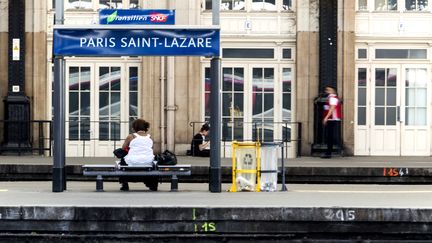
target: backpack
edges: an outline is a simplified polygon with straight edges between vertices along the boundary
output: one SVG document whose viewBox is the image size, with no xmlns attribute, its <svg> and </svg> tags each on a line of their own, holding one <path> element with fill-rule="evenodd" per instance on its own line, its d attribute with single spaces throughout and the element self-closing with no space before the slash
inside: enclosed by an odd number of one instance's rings
<svg viewBox="0 0 432 243">
<path fill-rule="evenodd" d="M 175 165 L 177 164 L 177 160 L 176 155 L 172 152 L 168 150 L 165 150 L 163 153 L 155 155 L 155 160 L 156 160 L 158 165 Z"/>
</svg>

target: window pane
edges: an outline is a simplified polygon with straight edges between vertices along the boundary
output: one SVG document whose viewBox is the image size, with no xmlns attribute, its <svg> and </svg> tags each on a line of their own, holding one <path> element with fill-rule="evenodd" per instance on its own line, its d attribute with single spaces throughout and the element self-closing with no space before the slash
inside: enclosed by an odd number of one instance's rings
<svg viewBox="0 0 432 243">
<path fill-rule="evenodd" d="M 78 92 L 69 92 L 69 114 L 74 116 L 78 116 L 79 114 L 79 99 Z"/>
<path fill-rule="evenodd" d="M 366 86 L 367 76 L 367 72 L 366 68 L 359 68 L 358 71 L 358 86 Z"/>
<path fill-rule="evenodd" d="M 229 141 L 233 140 L 232 139 L 232 127 L 233 123 L 232 123 L 230 118 L 223 118 L 222 121 L 222 140 Z"/>
<path fill-rule="evenodd" d="M 90 92 L 81 92 L 81 115 L 90 115 Z"/>
<path fill-rule="evenodd" d="M 366 125 L 366 107 L 358 107 L 358 123 L 356 124 L 361 125 Z"/>
<path fill-rule="evenodd" d="M 406 93 L 406 106 L 409 106 L 414 107 L 415 105 L 415 88 L 406 88 L 405 95 Z"/>
<path fill-rule="evenodd" d="M 391 69 L 387 69 L 387 86 L 391 86 L 396 87 L 397 75 L 397 70 L 393 68 Z"/>
<path fill-rule="evenodd" d="M 262 87 L 262 85 L 263 79 L 262 81 L 263 76 L 263 72 L 262 68 L 253 68 L 253 78 L 252 83 L 253 87 L 253 91 L 261 91 Z"/>
<path fill-rule="evenodd" d="M 375 125 L 385 125 L 384 121 L 385 113 L 385 109 L 382 107 L 376 107 L 375 110 Z"/>
<path fill-rule="evenodd" d="M 77 67 L 69 67 L 69 90 L 78 90 L 79 88 L 79 78 L 80 80 L 79 73 L 79 68 Z"/>
<path fill-rule="evenodd" d="M 135 9 L 140 7 L 139 4 L 139 0 L 129 0 L 130 4 L 129 2 L 129 8 L 131 9 Z"/>
<path fill-rule="evenodd" d="M 233 139 L 238 140 L 243 140 L 243 126 L 244 128 L 243 122 L 243 118 L 236 118 L 235 120 L 234 118 L 233 129 Z"/>
<path fill-rule="evenodd" d="M 273 112 L 274 102 L 274 97 L 273 93 L 265 93 L 264 96 L 264 112 L 263 116 L 268 117 L 272 117 L 274 116 Z"/>
<path fill-rule="evenodd" d="M 238 93 L 234 94 L 234 116 L 243 116 L 243 94 L 241 93 Z"/>
<path fill-rule="evenodd" d="M 212 8 L 212 0 L 206 0 L 205 3 L 205 9 L 207 10 L 211 10 Z"/>
<path fill-rule="evenodd" d="M 358 5 L 359 3 L 358 10 L 361 11 L 366 11 L 367 9 L 367 0 L 359 0 Z"/>
<path fill-rule="evenodd" d="M 263 97 L 262 93 L 253 93 L 253 115 L 261 114 L 263 110 L 262 109 Z"/>
<path fill-rule="evenodd" d="M 90 67 L 81 67 L 80 82 L 80 89 L 83 90 L 90 90 Z"/>
<path fill-rule="evenodd" d="M 426 125 L 427 117 L 427 112 L 426 114 L 427 109 L 425 108 L 417 108 L 416 111 L 416 125 Z"/>
<path fill-rule="evenodd" d="M 366 88 L 359 88 L 358 91 L 358 106 L 365 106 L 366 104 Z"/>
<path fill-rule="evenodd" d="M 375 52 L 375 58 L 380 59 L 426 59 L 427 57 L 427 50 L 425 49 L 376 49 Z"/>
<path fill-rule="evenodd" d="M 385 103 L 385 88 L 376 88 L 375 91 L 376 89 L 375 96 L 375 105 L 378 106 L 383 106 L 385 105 L 384 101 Z"/>
<path fill-rule="evenodd" d="M 419 107 L 426 107 L 427 103 L 427 89 L 425 88 L 420 88 L 422 89 L 417 89 L 416 96 L 416 106 Z"/>
<path fill-rule="evenodd" d="M 282 116 L 283 120 L 291 120 L 291 94 L 283 94 L 283 105 Z"/>
<path fill-rule="evenodd" d="M 69 117 L 69 140 L 78 140 L 79 136 L 79 123 L 77 121 L 78 118 L 74 117 Z"/>
<path fill-rule="evenodd" d="M 116 117 L 120 117 L 120 92 L 112 92 L 111 95 L 111 108 L 110 106 L 111 117 L 116 116 Z"/>
<path fill-rule="evenodd" d="M 120 67 L 112 67 L 111 70 L 111 75 L 110 80 L 111 90 L 120 90 L 121 86 L 120 78 Z"/>
<path fill-rule="evenodd" d="M 408 125 L 416 125 L 415 118 L 415 108 L 406 108 L 405 112 L 406 112 L 405 118 L 407 126 Z"/>
<path fill-rule="evenodd" d="M 90 119 L 86 117 L 85 118 L 81 117 L 80 128 L 80 140 L 90 140 Z"/>
<path fill-rule="evenodd" d="M 110 126 L 111 130 L 111 135 L 110 139 L 113 140 L 120 140 L 120 123 L 118 122 L 110 122 L 111 128 Z"/>
<path fill-rule="evenodd" d="M 229 93 L 223 93 L 222 96 L 222 115 L 225 116 L 230 116 L 231 112 L 232 102 L 232 95 Z"/>
<path fill-rule="evenodd" d="M 242 48 L 223 48 L 222 50 L 222 54 L 223 58 L 269 58 L 273 59 L 274 57 L 274 49 L 262 49 Z"/>
<path fill-rule="evenodd" d="M 232 85 L 233 81 L 232 72 L 232 68 L 223 68 L 223 91 L 232 91 Z"/>
<path fill-rule="evenodd" d="M 244 69 L 242 68 L 234 68 L 233 85 L 234 83 L 234 91 L 243 91 L 244 89 Z"/>
<path fill-rule="evenodd" d="M 138 68 L 136 67 L 130 67 L 129 70 L 129 90 L 132 91 L 137 91 L 138 89 Z"/>
<path fill-rule="evenodd" d="M 109 115 L 109 93 L 107 92 L 100 92 L 99 95 L 99 115 L 101 116 L 105 116 Z"/>
<path fill-rule="evenodd" d="M 66 4 L 65 9 L 92 9 L 92 4 L 91 0 L 69 0 Z"/>
<path fill-rule="evenodd" d="M 205 68 L 205 81 L 204 79 L 205 84 L 203 85 L 205 85 L 204 89 L 205 87 L 205 91 L 210 91 L 211 87 L 210 89 L 210 81 L 211 83 L 210 76 L 210 68 Z"/>
<path fill-rule="evenodd" d="M 292 0 L 283 0 L 282 10 L 292 10 Z"/>
<path fill-rule="evenodd" d="M 108 140 L 109 138 L 109 122 L 100 122 L 99 125 L 99 139 L 102 140 Z"/>
<path fill-rule="evenodd" d="M 366 59 L 367 57 L 367 49 L 358 49 L 358 59 Z"/>
<path fill-rule="evenodd" d="M 386 105 L 389 106 L 396 106 L 396 88 L 387 88 L 387 96 Z"/>
<path fill-rule="evenodd" d="M 396 125 L 396 107 L 387 107 L 386 110 L 387 108 L 386 121 L 386 125 Z"/>
<path fill-rule="evenodd" d="M 291 69 L 289 68 L 284 68 L 283 70 L 282 90 L 284 92 L 291 92 Z"/>
<path fill-rule="evenodd" d="M 138 116 L 138 96 L 137 92 L 130 92 L 129 95 L 129 116 L 133 116 L 134 117 Z"/>
<path fill-rule="evenodd" d="M 378 67 L 375 71 L 375 85 L 378 86 L 384 86 L 385 84 L 385 80 L 386 78 L 385 73 L 385 69 L 379 68 Z"/>
<path fill-rule="evenodd" d="M 291 49 L 289 48 L 287 49 L 283 49 L 282 58 L 285 59 L 289 59 L 293 58 L 291 56 Z"/>
<path fill-rule="evenodd" d="M 99 70 L 99 90 L 109 90 L 109 84 L 110 78 L 109 67 L 100 67 Z"/>
</svg>

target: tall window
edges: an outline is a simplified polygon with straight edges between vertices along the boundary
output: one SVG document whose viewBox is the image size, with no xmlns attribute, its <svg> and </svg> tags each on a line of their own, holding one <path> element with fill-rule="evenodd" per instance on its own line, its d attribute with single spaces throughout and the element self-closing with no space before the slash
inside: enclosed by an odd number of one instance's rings
<svg viewBox="0 0 432 243">
<path fill-rule="evenodd" d="M 252 0 L 252 10 L 255 11 L 275 11 L 277 10 L 276 1 L 277 0 Z"/>
<path fill-rule="evenodd" d="M 397 0 L 375 0 L 375 10 L 378 11 L 382 11 L 397 10 Z"/>
<path fill-rule="evenodd" d="M 358 78 L 357 82 L 358 86 L 358 90 L 357 95 L 358 93 L 357 102 L 357 125 L 366 125 L 366 119 L 367 89 L 367 85 L 366 87 L 367 81 L 367 69 L 365 68 L 359 68 L 358 71 Z"/>
<path fill-rule="evenodd" d="M 138 68 L 136 67 L 129 67 L 129 121 L 137 120 L 138 116 Z"/>
<path fill-rule="evenodd" d="M 253 73 L 252 88 L 252 104 L 253 114 L 252 120 L 254 124 L 253 131 L 253 138 L 255 139 L 259 138 L 263 141 L 273 141 L 274 119 L 274 68 L 253 68 L 252 73 Z"/>
<path fill-rule="evenodd" d="M 405 0 L 405 6 L 406 10 L 411 11 L 427 11 L 429 10 L 428 5 L 428 0 Z"/>
<path fill-rule="evenodd" d="M 120 67 L 99 67 L 99 121 L 100 119 L 99 128 L 99 140 L 116 140 L 120 139 L 120 112 L 121 104 L 120 106 L 121 76 Z"/>
<path fill-rule="evenodd" d="M 90 67 L 69 67 L 69 125 L 69 140 L 90 140 Z"/>
</svg>

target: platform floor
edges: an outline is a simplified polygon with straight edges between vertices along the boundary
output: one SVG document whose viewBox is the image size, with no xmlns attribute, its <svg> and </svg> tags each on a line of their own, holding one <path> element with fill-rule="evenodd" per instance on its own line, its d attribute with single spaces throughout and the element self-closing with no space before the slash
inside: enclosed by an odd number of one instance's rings
<svg viewBox="0 0 432 243">
<path fill-rule="evenodd" d="M 264 207 L 268 208 L 277 207 L 307 208 L 314 207 L 363 208 L 395 208 L 418 209 L 432 209 L 432 186 L 426 185 L 323 185 L 309 184 L 305 185 L 293 184 L 287 184 L 288 192 L 226 192 L 230 185 L 223 183 L 223 191 L 219 193 L 212 193 L 208 191 L 208 184 L 203 183 L 197 184 L 180 183 L 178 192 L 170 192 L 168 183 L 160 184 L 159 191 L 155 192 L 150 191 L 141 183 L 130 183 L 130 192 L 119 191 L 119 184 L 115 182 L 104 182 L 105 192 L 95 192 L 95 182 L 68 182 L 66 191 L 59 193 L 52 193 L 52 182 L 0 182 L 0 206 L 54 206 L 121 207 L 208 207 Z"/>
</svg>

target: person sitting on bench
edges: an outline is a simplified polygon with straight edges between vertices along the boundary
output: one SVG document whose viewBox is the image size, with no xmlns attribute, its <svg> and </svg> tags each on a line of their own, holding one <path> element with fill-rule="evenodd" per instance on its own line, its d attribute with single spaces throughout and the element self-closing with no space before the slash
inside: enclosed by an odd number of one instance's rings
<svg viewBox="0 0 432 243">
<path fill-rule="evenodd" d="M 153 149 L 153 142 L 148 131 L 150 124 L 146 121 L 142 119 L 138 119 L 132 122 L 132 129 L 134 133 L 128 135 L 125 140 L 122 148 L 125 149 L 129 148 L 128 153 L 121 162 L 120 165 L 137 166 L 146 166 L 153 167 L 154 156 Z M 158 183 L 158 177 L 147 177 L 145 178 L 137 178 L 137 180 L 144 182 L 149 189 L 153 191 L 157 191 Z M 129 191 L 129 186 L 127 181 L 125 177 L 120 177 L 119 181 L 122 185 L 120 190 L 125 191 Z M 134 178 L 127 178 L 131 181 L 135 181 Z"/>
<path fill-rule="evenodd" d="M 210 126 L 206 123 L 204 124 L 203 124 L 199 132 L 193 138 L 191 144 L 191 150 L 192 156 L 208 157 L 210 156 L 210 152 L 209 148 L 210 144 L 210 141 L 205 141 L 205 136 L 207 136 L 209 132 L 210 128 Z"/>
</svg>

